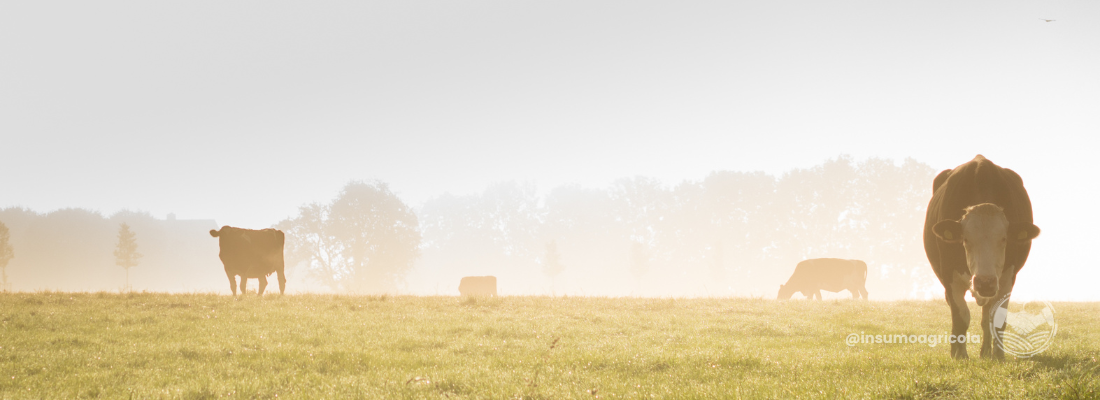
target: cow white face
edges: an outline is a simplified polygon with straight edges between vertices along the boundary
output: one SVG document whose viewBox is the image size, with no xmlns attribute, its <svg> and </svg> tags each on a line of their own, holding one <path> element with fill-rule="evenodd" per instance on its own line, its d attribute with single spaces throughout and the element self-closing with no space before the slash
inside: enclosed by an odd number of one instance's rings
<svg viewBox="0 0 1100 400">
<path fill-rule="evenodd" d="M 965 251 L 967 264 L 971 278 L 971 292 L 980 303 L 985 298 L 995 298 L 1006 293 L 999 293 L 1001 286 L 1001 280 L 1005 272 L 1005 251 L 1010 241 L 1021 242 L 1033 239 L 1039 234 L 1039 228 L 1031 224 L 1022 224 L 1014 225 L 1009 223 L 1001 207 L 990 203 L 984 203 L 966 208 L 964 216 L 958 221 L 944 220 L 939 222 L 932 228 L 935 235 L 945 242 L 962 244 Z"/>
</svg>

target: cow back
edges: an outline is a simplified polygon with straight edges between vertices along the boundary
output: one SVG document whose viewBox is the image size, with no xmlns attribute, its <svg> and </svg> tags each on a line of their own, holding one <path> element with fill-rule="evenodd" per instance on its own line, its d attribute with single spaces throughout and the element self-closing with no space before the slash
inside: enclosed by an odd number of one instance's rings
<svg viewBox="0 0 1100 400">
<path fill-rule="evenodd" d="M 283 232 L 273 229 L 254 230 L 223 226 L 220 231 L 211 231 L 211 235 L 219 238 L 220 251 L 219 256 L 223 263 L 227 274 L 240 276 L 248 278 L 258 278 L 284 269 L 284 257 L 283 252 L 285 241 L 285 236 Z"/>
<path fill-rule="evenodd" d="M 784 286 L 788 286 L 790 290 L 796 291 L 807 290 L 825 290 L 835 292 L 846 289 L 851 282 L 858 282 L 861 286 L 865 283 L 867 275 L 867 268 L 866 263 L 860 260 L 853 260 L 830 258 L 821 258 L 817 259 L 809 259 L 798 263 L 793 274 Z"/>
<path fill-rule="evenodd" d="M 473 276 L 469 277 L 464 277 L 460 280 L 459 291 L 461 296 L 497 296 L 497 280 L 495 276 Z"/>
</svg>

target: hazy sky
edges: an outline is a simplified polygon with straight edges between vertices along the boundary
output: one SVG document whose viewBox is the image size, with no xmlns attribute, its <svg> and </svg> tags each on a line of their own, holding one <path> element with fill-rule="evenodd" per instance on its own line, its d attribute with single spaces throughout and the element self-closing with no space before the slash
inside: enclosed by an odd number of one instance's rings
<svg viewBox="0 0 1100 400">
<path fill-rule="evenodd" d="M 893 2 L 873 1 L 545 1 L 400 1 L 0 2 L 0 207 L 25 206 L 42 212 L 64 207 L 90 208 L 109 214 L 123 208 L 249 227 L 265 227 L 294 214 L 301 203 L 329 200 L 350 179 L 382 179 L 414 206 L 440 193 L 473 193 L 498 180 L 532 180 L 544 189 L 569 182 L 602 187 L 617 178 L 645 174 L 673 183 L 723 169 L 773 172 L 811 166 L 845 152 L 856 157 L 916 158 L 938 169 L 954 167 L 980 153 L 1022 175 L 1035 203 L 1036 224 L 1043 228 L 1032 261 L 1081 265 L 1077 271 L 1100 279 L 1090 248 L 1097 243 L 1095 135 L 1100 132 L 1100 6 L 1095 0 Z"/>
</svg>

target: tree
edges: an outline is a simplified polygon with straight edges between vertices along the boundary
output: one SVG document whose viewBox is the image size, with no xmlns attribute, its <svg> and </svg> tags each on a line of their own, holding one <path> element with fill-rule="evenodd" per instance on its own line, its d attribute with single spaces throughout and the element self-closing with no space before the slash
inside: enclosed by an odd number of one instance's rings
<svg viewBox="0 0 1100 400">
<path fill-rule="evenodd" d="M 118 242 L 114 253 L 116 260 L 116 265 L 123 267 L 126 271 L 126 290 L 130 290 L 129 277 L 129 269 L 138 265 L 138 260 L 143 256 L 137 250 L 137 245 L 135 235 L 130 229 L 129 225 L 121 222 L 118 234 Z"/>
<path fill-rule="evenodd" d="M 669 244 L 665 243 L 668 239 L 662 235 L 671 231 L 667 217 L 675 201 L 671 191 L 665 189 L 661 182 L 654 178 L 635 177 L 631 178 L 621 179 L 613 183 L 609 193 L 614 205 L 613 213 L 617 223 L 627 230 L 628 240 L 645 245 L 647 251 L 652 252 L 662 253 Z"/>
<path fill-rule="evenodd" d="M 14 256 L 14 252 L 12 247 L 9 242 L 10 238 L 10 233 L 8 228 L 4 223 L 0 222 L 0 291 L 5 291 L 10 290 L 10 287 L 6 273 L 6 268 L 9 262 Z"/>
<path fill-rule="evenodd" d="M 315 277 L 334 290 L 352 291 L 383 292 L 395 289 L 418 257 L 421 238 L 417 217 L 408 206 L 389 190 L 388 185 L 380 182 L 368 183 L 354 181 L 347 184 L 338 196 L 329 204 L 312 204 L 300 207 L 299 216 L 281 222 L 276 226 L 287 234 L 288 258 L 293 265 L 304 261 Z"/>
<path fill-rule="evenodd" d="M 560 261 L 560 255 L 557 249 L 556 242 L 552 240 L 546 244 L 546 248 L 543 263 L 543 272 L 553 281 L 565 268 Z"/>
<path fill-rule="evenodd" d="M 937 289 L 935 278 L 926 262 L 920 232 L 935 170 L 910 158 L 902 162 L 873 158 L 862 161 L 843 155 L 808 168 L 794 169 L 777 176 L 760 172 L 714 171 L 701 180 L 687 180 L 671 186 L 653 178 L 639 177 L 621 179 L 604 188 L 584 188 L 577 185 L 561 186 L 540 197 L 534 187 L 513 182 L 493 184 L 482 193 L 462 196 L 445 195 L 426 202 L 420 214 L 425 244 L 421 271 L 446 283 L 464 275 L 510 274 L 509 283 L 534 288 L 546 285 L 540 271 L 553 281 L 556 277 L 547 244 L 553 238 L 554 253 L 569 260 L 570 276 L 579 283 L 598 281 L 601 294 L 621 293 L 681 295 L 722 287 L 743 295 L 774 295 L 775 286 L 787 279 L 799 261 L 809 258 L 829 257 L 862 259 L 868 262 L 870 289 L 906 297 L 923 296 Z"/>
</svg>

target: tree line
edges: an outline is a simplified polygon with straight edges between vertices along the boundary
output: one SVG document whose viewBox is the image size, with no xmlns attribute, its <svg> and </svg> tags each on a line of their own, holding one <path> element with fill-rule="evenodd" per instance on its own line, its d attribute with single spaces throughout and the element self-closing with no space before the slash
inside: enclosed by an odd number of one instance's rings
<svg viewBox="0 0 1100 400">
<path fill-rule="evenodd" d="M 920 232 L 935 170 L 910 158 L 898 164 L 888 160 L 872 158 L 861 162 L 842 156 L 811 168 L 790 170 L 779 177 L 759 172 L 716 171 L 701 179 L 668 186 L 653 178 L 637 177 L 620 179 L 604 189 L 565 185 L 540 195 L 533 185 L 515 182 L 498 183 L 477 194 L 462 196 L 444 195 L 428 201 L 420 211 L 423 239 L 420 278 L 440 276 L 444 290 L 461 275 L 497 275 L 504 292 L 533 293 L 562 293 L 624 295 L 735 295 L 772 297 L 801 259 L 831 257 L 863 259 L 870 265 L 869 289 L 879 298 L 925 297 L 935 290 L 935 282 L 924 255 Z"/>
<path fill-rule="evenodd" d="M 0 209 L 0 277 L 5 281 L 2 290 L 56 290 L 71 291 L 130 290 L 131 286 L 139 290 L 187 292 L 224 289 L 224 274 L 215 267 L 219 264 L 217 241 L 210 238 L 208 231 L 216 227 L 214 220 L 190 220 L 158 219 L 147 213 L 123 211 L 107 216 L 91 210 L 73 208 L 40 213 L 21 207 Z"/>
<path fill-rule="evenodd" d="M 650 295 L 662 296 L 729 295 L 772 297 L 800 259 L 826 257 L 865 259 L 870 267 L 868 286 L 873 299 L 925 297 L 935 291 L 935 282 L 923 254 L 920 232 L 935 170 L 910 158 L 902 162 L 873 158 L 861 162 L 844 155 L 810 168 L 790 170 L 778 176 L 757 172 L 715 171 L 703 178 L 671 185 L 646 177 L 622 178 L 601 189 L 568 184 L 541 193 L 533 183 L 499 182 L 476 194 L 436 196 L 414 210 L 381 182 L 350 182 L 331 202 L 302 205 L 297 214 L 274 225 L 287 235 L 287 272 L 325 290 L 360 293 L 395 292 L 426 294 L 453 294 L 462 275 L 496 275 L 505 294 Z M 24 289 L 87 290 L 92 287 L 113 289 L 99 278 L 125 272 L 116 266 L 109 272 L 106 265 L 136 263 L 136 259 L 109 258 L 125 239 L 142 245 L 142 264 L 158 270 L 156 279 L 176 281 L 171 284 L 149 282 L 136 274 L 137 287 L 152 290 L 220 290 L 222 285 L 216 244 L 205 231 L 217 227 L 214 221 L 165 221 L 140 213 L 123 212 L 107 217 L 86 210 L 68 209 L 41 215 L 19 207 L 0 210 L 0 223 L 7 223 L 17 255 L 12 280 L 35 278 Z M 134 231 L 119 232 L 120 222 Z M 0 261 L 4 261 L 4 247 L 0 242 Z"/>
<path fill-rule="evenodd" d="M 603 189 L 566 185 L 541 194 L 535 184 L 503 181 L 473 195 L 439 195 L 414 211 L 381 182 L 351 182 L 331 203 L 303 205 L 298 215 L 276 225 L 287 233 L 287 261 L 308 268 L 316 280 L 333 290 L 371 292 L 402 291 L 423 294 L 453 294 L 462 275 L 496 275 L 505 294 L 653 295 L 662 296 L 711 295 L 772 296 L 800 260 L 821 257 L 855 258 L 867 261 L 870 267 L 869 287 L 877 298 L 926 297 L 936 286 L 923 254 L 920 233 L 934 170 L 910 158 L 900 163 L 874 158 L 858 162 L 845 155 L 811 168 L 791 170 L 778 177 L 760 172 L 716 171 L 701 180 L 668 185 L 646 176 L 620 179 Z"/>
</svg>

